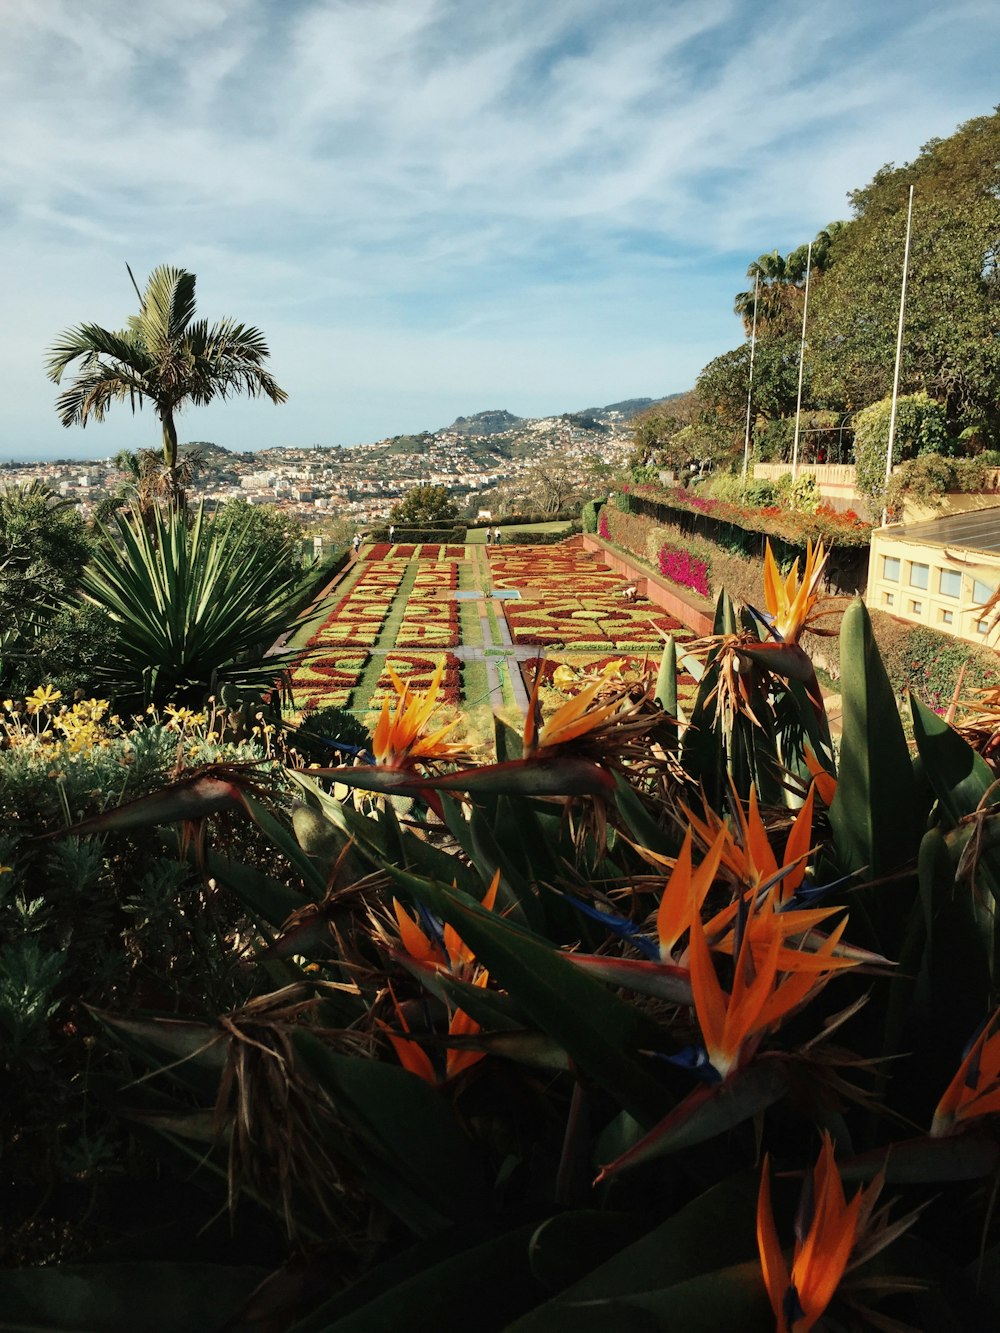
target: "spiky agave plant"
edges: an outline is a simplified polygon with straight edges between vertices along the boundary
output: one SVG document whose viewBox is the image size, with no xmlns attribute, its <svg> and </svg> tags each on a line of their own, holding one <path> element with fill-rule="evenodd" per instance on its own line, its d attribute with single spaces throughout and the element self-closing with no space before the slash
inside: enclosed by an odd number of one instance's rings
<svg viewBox="0 0 1000 1333">
<path fill-rule="evenodd" d="M 83 596 L 107 615 L 113 630 L 114 652 L 101 671 L 109 692 L 122 701 L 160 704 L 168 699 L 197 704 L 229 683 L 241 692 L 264 691 L 274 686 L 288 658 L 267 653 L 279 636 L 297 625 L 295 598 L 300 581 L 293 577 L 274 582 L 272 562 L 251 539 L 248 521 L 210 517 L 201 506 L 190 522 L 182 511 L 156 509 L 144 520 L 135 509 L 117 517 L 114 529 L 100 528 L 102 539 L 80 581 Z"/>
</svg>

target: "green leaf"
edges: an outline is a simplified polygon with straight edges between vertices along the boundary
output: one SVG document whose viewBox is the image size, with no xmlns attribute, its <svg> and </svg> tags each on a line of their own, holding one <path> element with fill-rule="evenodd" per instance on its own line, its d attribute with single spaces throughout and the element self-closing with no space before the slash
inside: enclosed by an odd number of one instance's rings
<svg viewBox="0 0 1000 1333">
<path fill-rule="evenodd" d="M 254 916 L 275 928 L 280 927 L 291 914 L 308 904 L 308 898 L 280 881 L 273 879 L 255 867 L 231 860 L 225 852 L 217 852 L 210 849 L 204 855 L 205 872 L 220 885 L 241 900 Z"/>
<path fill-rule="evenodd" d="M 193 1329 L 208 1330 L 220 1329 L 238 1314 L 249 1295 L 266 1275 L 266 1270 L 210 1264 L 148 1261 L 116 1264 L 71 1265 L 0 1271 L 0 1329 L 18 1333 L 117 1333 L 192 1333 Z"/>
<path fill-rule="evenodd" d="M 401 1262 L 383 1266 L 297 1325 L 289 1333 L 387 1333 L 391 1330 L 409 1330 L 413 1333 L 464 1333 L 480 1324 L 497 1329 L 545 1294 L 529 1268 L 528 1247 L 536 1226 L 532 1223 L 466 1248 L 455 1237 L 450 1238 L 451 1251 L 435 1263 L 430 1256 L 436 1252 L 427 1246 L 417 1253 L 429 1256 L 415 1273 L 406 1254 Z M 394 1268 L 401 1277 L 389 1286 Z M 482 1309 L 488 1300 L 488 1315 Z"/>
<path fill-rule="evenodd" d="M 641 798 L 621 774 L 615 773 L 615 802 L 624 823 L 635 842 L 641 846 L 663 855 L 676 856 L 680 849 L 680 839 L 672 825 L 664 826 L 656 821 Z"/>
<path fill-rule="evenodd" d="M 302 1030 L 294 1032 L 292 1042 L 343 1118 L 355 1128 L 370 1149 L 378 1153 L 393 1172 L 432 1207 L 453 1220 L 482 1208 L 484 1183 L 480 1162 L 444 1095 L 397 1065 L 337 1054 L 312 1034 Z"/>
<path fill-rule="evenodd" d="M 530 1239 L 529 1254 L 532 1271 L 538 1280 L 549 1290 L 558 1291 L 593 1270 L 627 1245 L 635 1241 L 645 1228 L 637 1216 L 629 1213 L 599 1211 L 595 1209 L 562 1213 L 544 1222 Z"/>
<path fill-rule="evenodd" d="M 740 1329 L 757 1327 L 752 1320 L 745 1325 L 738 1310 L 715 1324 L 699 1323 L 698 1297 L 704 1299 L 716 1280 L 749 1300 L 754 1320 L 764 1308 L 771 1322 L 760 1325 L 771 1333 L 774 1324 L 756 1261 L 747 1265 L 747 1271 L 734 1280 L 723 1276 L 734 1266 L 756 1256 L 755 1219 L 758 1179 L 756 1173 L 747 1172 L 710 1188 L 668 1219 L 574 1284 L 512 1325 L 506 1333 L 576 1333 L 580 1330 L 650 1329 L 652 1333 L 668 1328 Z M 644 1324 L 638 1312 L 651 1314 L 661 1306 L 669 1317 Z M 684 1291 L 703 1276 L 707 1282 L 695 1292 Z M 717 1314 L 710 1303 L 703 1308 Z"/>
<path fill-rule="evenodd" d="M 494 730 L 497 760 L 500 763 L 523 758 L 523 741 L 521 735 L 501 718 L 498 714 L 494 714 Z"/>
<path fill-rule="evenodd" d="M 667 1094 L 638 1061 L 636 1051 L 658 1044 L 660 1033 L 638 1010 L 614 996 L 543 941 L 482 908 L 479 903 L 459 893 L 390 869 L 392 876 L 409 895 L 452 925 L 483 966 L 511 995 L 530 1020 L 551 1036 L 581 1068 L 602 1084 L 619 1103 L 648 1124 L 664 1111 Z"/>
<path fill-rule="evenodd" d="M 840 643 L 843 726 L 837 790 L 829 812 L 837 856 L 843 871 L 864 872 L 867 879 L 878 880 L 892 876 L 916 859 L 926 813 L 921 808 L 914 773 L 893 692 L 876 646 L 867 610 L 859 597 L 850 605 L 843 618 Z M 852 929 L 867 936 L 860 941 L 891 958 L 899 957 L 916 888 L 913 879 L 906 877 L 851 892 Z"/>
<path fill-rule="evenodd" d="M 678 716 L 677 667 L 677 652 L 675 640 L 672 633 L 665 642 L 655 686 L 655 698 L 666 714 L 675 720 Z"/>
<path fill-rule="evenodd" d="M 910 702 L 915 740 L 928 778 L 937 798 L 952 824 L 957 825 L 964 816 L 973 812 L 994 783 L 992 772 L 980 755 L 949 725 L 911 693 Z"/>
<path fill-rule="evenodd" d="M 764 1056 L 734 1073 L 720 1083 L 696 1088 L 662 1121 L 616 1160 L 602 1167 L 599 1179 L 604 1179 L 647 1161 L 703 1143 L 758 1115 L 787 1093 L 790 1081 L 787 1065 L 780 1058 Z"/>
<path fill-rule="evenodd" d="M 934 1138 L 928 1136 L 900 1141 L 864 1154 L 837 1162 L 839 1171 L 844 1181 L 870 1180 L 883 1171 L 888 1184 L 934 1184 L 975 1180 L 994 1175 L 1000 1165 L 1000 1144 L 992 1133 L 971 1131 Z"/>
</svg>

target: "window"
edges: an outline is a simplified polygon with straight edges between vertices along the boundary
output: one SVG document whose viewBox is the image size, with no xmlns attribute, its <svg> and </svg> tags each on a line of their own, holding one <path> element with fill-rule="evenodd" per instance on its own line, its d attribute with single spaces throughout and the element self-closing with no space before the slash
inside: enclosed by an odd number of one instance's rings
<svg viewBox="0 0 1000 1333">
<path fill-rule="evenodd" d="M 954 619 L 954 614 L 951 610 L 943 609 L 939 611 L 939 619 L 941 623 L 951 625 Z"/>
<path fill-rule="evenodd" d="M 929 585 L 929 564 L 915 563 L 910 563 L 909 582 L 910 586 L 913 587 L 926 590 Z"/>
<path fill-rule="evenodd" d="M 911 599 L 909 606 L 911 613 L 916 614 L 922 614 L 923 610 L 923 602 Z"/>
<path fill-rule="evenodd" d="M 900 577 L 900 559 L 893 557 L 883 557 L 883 569 L 882 576 L 884 580 L 889 581 L 898 582 Z"/>
<path fill-rule="evenodd" d="M 883 592 L 883 602 L 885 605 L 892 606 L 895 602 L 895 594 L 892 592 Z"/>
<path fill-rule="evenodd" d="M 980 606 L 988 602 L 995 592 L 995 588 L 976 579 L 973 585 L 973 600 L 975 605 Z"/>
<path fill-rule="evenodd" d="M 959 598 L 961 594 L 962 577 L 960 571 L 941 569 L 939 588 L 941 595 L 953 598 Z"/>
<path fill-rule="evenodd" d="M 985 620 L 979 620 L 976 624 L 976 632 L 981 635 L 985 636 L 988 632 L 989 628 L 989 622 Z"/>
</svg>

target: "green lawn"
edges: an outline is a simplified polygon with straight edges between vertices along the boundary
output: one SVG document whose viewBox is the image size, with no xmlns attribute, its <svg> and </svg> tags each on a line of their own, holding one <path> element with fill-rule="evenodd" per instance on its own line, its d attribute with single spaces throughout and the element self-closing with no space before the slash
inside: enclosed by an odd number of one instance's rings
<svg viewBox="0 0 1000 1333">
<path fill-rule="evenodd" d="M 509 539 L 509 534 L 516 532 L 552 532 L 561 531 L 569 527 L 569 523 L 566 519 L 548 522 L 513 524 L 508 526 L 500 522 L 501 544 Z M 466 537 L 467 544 L 487 544 L 486 533 L 492 531 L 492 527 L 488 528 L 469 528 Z"/>
</svg>

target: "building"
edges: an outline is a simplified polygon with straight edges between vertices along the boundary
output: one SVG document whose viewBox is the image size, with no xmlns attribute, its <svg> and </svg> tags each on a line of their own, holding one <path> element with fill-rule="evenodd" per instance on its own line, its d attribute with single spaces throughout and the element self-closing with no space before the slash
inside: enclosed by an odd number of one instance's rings
<svg viewBox="0 0 1000 1333">
<path fill-rule="evenodd" d="M 904 525 L 896 525 L 874 529 L 870 548 L 867 605 L 914 623 L 924 624 L 971 642 L 996 647 L 1000 641 L 1000 632 L 990 630 L 991 617 L 984 616 L 982 608 L 1000 586 L 1000 505 L 962 513 L 955 513 Z"/>
</svg>

